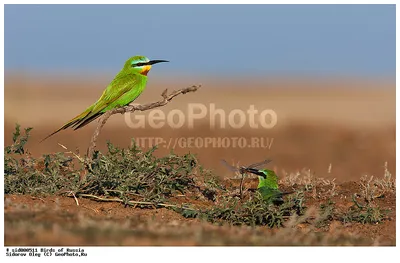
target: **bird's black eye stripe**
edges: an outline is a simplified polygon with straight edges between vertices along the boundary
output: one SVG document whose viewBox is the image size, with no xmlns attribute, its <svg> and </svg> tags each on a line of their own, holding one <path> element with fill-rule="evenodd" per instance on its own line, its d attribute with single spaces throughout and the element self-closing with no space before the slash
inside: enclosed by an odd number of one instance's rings
<svg viewBox="0 0 400 263">
<path fill-rule="evenodd" d="M 139 62 L 140 63 L 132 64 L 132 67 L 138 67 L 142 66 L 147 65 L 147 63 Z"/>
</svg>

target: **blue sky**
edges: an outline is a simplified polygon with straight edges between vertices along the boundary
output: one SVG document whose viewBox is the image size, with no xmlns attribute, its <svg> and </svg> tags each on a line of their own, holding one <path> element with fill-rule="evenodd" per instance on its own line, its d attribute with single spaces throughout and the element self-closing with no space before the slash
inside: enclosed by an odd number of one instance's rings
<svg viewBox="0 0 400 263">
<path fill-rule="evenodd" d="M 395 5 L 390 5 L 5 5 L 5 71 L 19 70 L 38 72 L 68 72 L 77 73 L 108 72 L 115 73 L 122 67 L 125 60 L 134 55 L 145 55 L 152 59 L 166 59 L 172 62 L 163 66 L 163 71 L 186 75 L 207 74 L 231 76 L 236 75 L 325 75 L 395 77 Z"/>
</svg>

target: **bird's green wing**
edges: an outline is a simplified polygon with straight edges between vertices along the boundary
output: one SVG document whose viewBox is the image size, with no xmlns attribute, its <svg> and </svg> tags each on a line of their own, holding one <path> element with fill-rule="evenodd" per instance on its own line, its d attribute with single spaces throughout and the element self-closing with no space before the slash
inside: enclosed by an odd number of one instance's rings
<svg viewBox="0 0 400 263">
<path fill-rule="evenodd" d="M 103 93 L 99 100 L 89 107 L 84 111 L 69 121 L 60 128 L 49 135 L 40 141 L 43 141 L 56 133 L 69 127 L 74 127 L 75 130 L 80 128 L 86 125 L 94 120 L 100 116 L 106 111 L 115 107 L 128 104 L 136 98 L 143 90 L 145 86 L 147 77 L 142 77 L 132 73 L 126 72 L 123 70 L 121 70 L 109 85 Z"/>
<path fill-rule="evenodd" d="M 273 189 L 266 187 L 260 187 L 262 188 L 258 188 L 258 190 L 261 194 L 264 200 L 268 201 L 268 200 L 276 198 L 282 197 L 282 192 L 277 189 Z"/>
<path fill-rule="evenodd" d="M 73 125 L 74 129 L 78 129 L 86 125 L 101 115 L 108 110 L 127 104 L 134 100 L 141 92 L 132 92 L 131 98 L 124 98 L 123 102 L 118 103 L 120 99 L 124 97 L 133 89 L 138 88 L 137 85 L 140 80 L 140 76 L 132 73 L 120 72 L 113 80 L 108 86 L 96 103 L 95 103 L 87 109 L 87 114 Z"/>
<path fill-rule="evenodd" d="M 257 189 L 260 193 L 264 201 L 278 205 L 282 204 L 284 202 L 283 197 L 285 195 L 291 193 L 283 193 L 279 190 L 277 189 L 273 189 L 266 187 L 262 187 Z"/>
</svg>

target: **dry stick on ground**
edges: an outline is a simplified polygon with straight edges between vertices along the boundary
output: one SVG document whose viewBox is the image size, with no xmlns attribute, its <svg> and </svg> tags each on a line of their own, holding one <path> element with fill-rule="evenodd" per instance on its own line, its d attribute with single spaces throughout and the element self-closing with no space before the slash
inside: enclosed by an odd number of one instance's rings
<svg viewBox="0 0 400 263">
<path fill-rule="evenodd" d="M 241 177 L 240 188 L 240 198 L 242 201 L 243 197 L 243 188 L 244 178 L 244 174 L 245 173 L 241 172 L 242 178 Z"/>
<path fill-rule="evenodd" d="M 90 164 L 92 160 L 93 153 L 96 146 L 96 142 L 102 128 L 105 124 L 111 115 L 119 113 L 123 114 L 125 113 L 137 111 L 144 111 L 152 109 L 163 106 L 167 104 L 175 97 L 181 94 L 185 94 L 189 92 L 194 92 L 198 90 L 202 85 L 193 85 L 193 86 L 177 90 L 168 95 L 167 93 L 167 89 L 160 95 L 164 98 L 159 101 L 142 105 L 129 105 L 108 111 L 100 117 L 98 125 L 91 139 L 90 145 L 87 152 L 89 163 Z"/>
<path fill-rule="evenodd" d="M 181 208 L 181 206 L 170 204 L 161 203 L 157 203 L 142 201 L 136 201 L 130 200 L 126 202 L 125 201 L 126 204 L 133 205 L 146 205 L 155 207 L 158 206 L 164 207 Z M 125 202 L 121 199 L 119 198 L 105 198 L 89 194 L 79 194 L 80 197 L 92 198 L 92 199 L 100 201 L 109 202 L 118 202 L 123 203 Z M 192 210 L 194 209 L 186 208 L 188 210 Z"/>
</svg>

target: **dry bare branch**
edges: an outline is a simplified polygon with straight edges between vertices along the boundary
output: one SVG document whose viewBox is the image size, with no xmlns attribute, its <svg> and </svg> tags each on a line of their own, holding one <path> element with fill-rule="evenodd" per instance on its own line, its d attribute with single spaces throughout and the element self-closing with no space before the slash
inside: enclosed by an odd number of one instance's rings
<svg viewBox="0 0 400 263">
<path fill-rule="evenodd" d="M 140 111 L 144 111 L 160 107 L 165 105 L 169 103 L 172 99 L 181 94 L 185 94 L 189 92 L 194 92 L 198 90 L 202 85 L 193 85 L 193 86 L 177 90 L 168 95 L 166 88 L 161 95 L 163 99 L 159 101 L 142 105 L 129 105 L 108 111 L 100 117 L 98 124 L 93 135 L 91 139 L 90 145 L 87 151 L 88 159 L 91 164 L 93 154 L 96 146 L 96 142 L 101 130 L 111 115 L 118 114 L 118 113 L 122 114 L 130 112 Z"/>
</svg>

